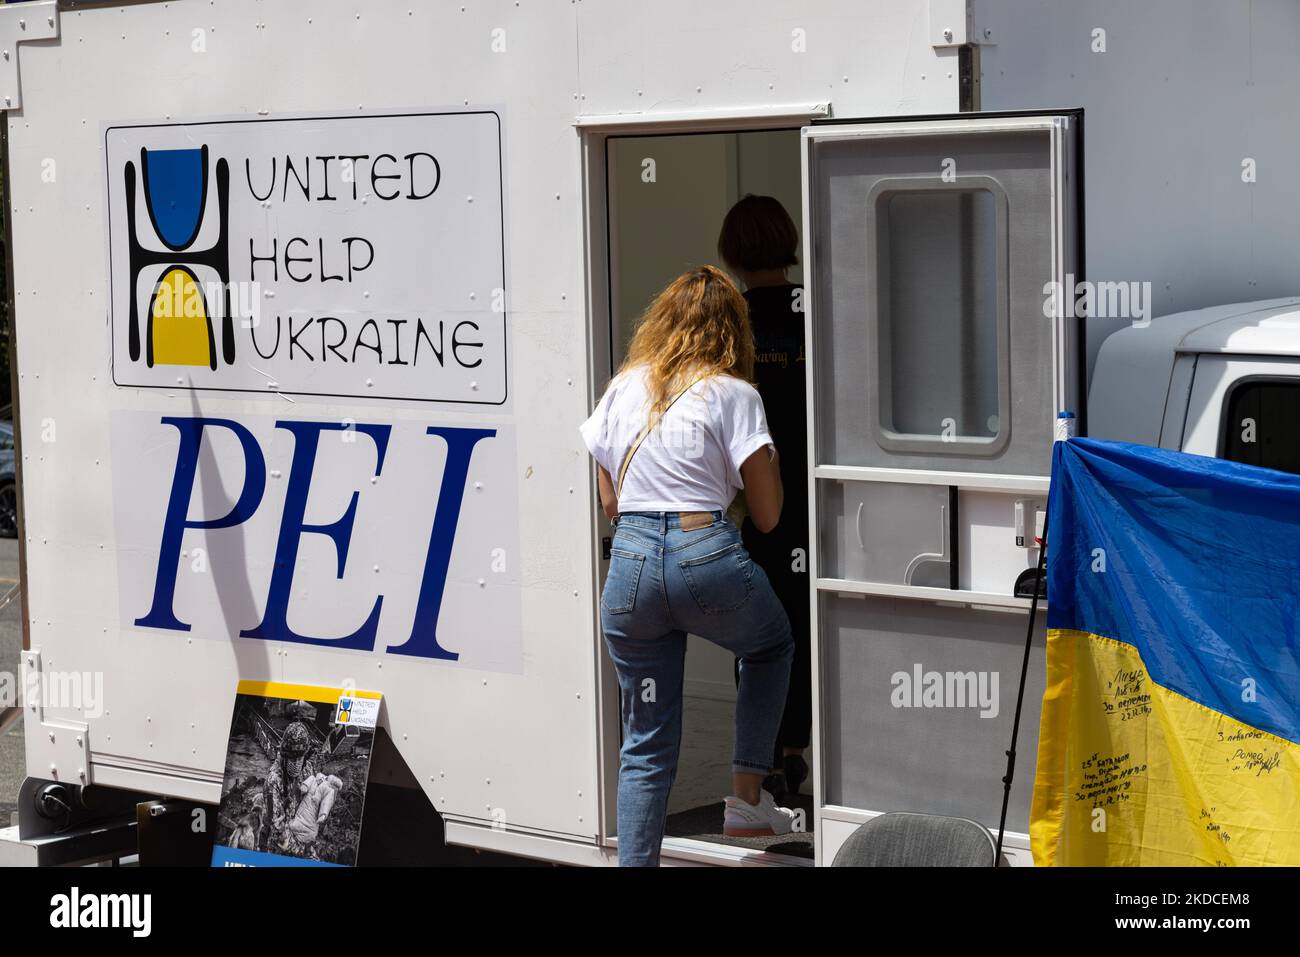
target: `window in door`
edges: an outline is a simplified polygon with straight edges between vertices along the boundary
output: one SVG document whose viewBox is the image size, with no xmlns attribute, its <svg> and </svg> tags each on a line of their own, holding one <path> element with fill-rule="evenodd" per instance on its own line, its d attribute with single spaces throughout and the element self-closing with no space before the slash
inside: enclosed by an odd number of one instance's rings
<svg viewBox="0 0 1300 957">
<path fill-rule="evenodd" d="M 807 146 L 813 327 L 818 465 L 965 471 L 1012 475 L 1045 475 L 1049 469 L 1052 421 L 1059 403 L 1073 404 L 1070 367 L 1060 359 L 1072 354 L 1073 324 L 1044 315 L 1044 290 L 1072 267 L 1072 209 L 1056 139 L 1064 128 L 1036 118 L 1024 121 L 972 120 L 982 126 L 937 129 L 827 126 L 815 128 Z"/>
<path fill-rule="evenodd" d="M 879 422 L 887 448 L 907 438 L 937 441 L 995 439 L 1001 431 L 998 349 L 1001 344 L 998 319 L 998 195 L 990 188 L 886 188 L 876 194 L 877 254 L 876 318 L 881 348 L 878 352 Z"/>
</svg>

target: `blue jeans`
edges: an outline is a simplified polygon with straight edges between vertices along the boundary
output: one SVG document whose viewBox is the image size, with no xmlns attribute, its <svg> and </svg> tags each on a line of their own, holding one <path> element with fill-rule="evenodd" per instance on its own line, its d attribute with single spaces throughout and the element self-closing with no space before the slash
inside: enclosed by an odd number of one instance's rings
<svg viewBox="0 0 1300 957">
<path fill-rule="evenodd" d="M 741 660 L 735 719 L 734 772 L 768 773 L 784 706 L 794 648 L 789 621 L 763 570 L 750 559 L 735 525 L 716 511 L 711 524 L 688 531 L 682 530 L 678 512 L 666 513 L 630 513 L 619 516 L 612 544 L 610 566 L 601 601 L 601 620 L 607 647 L 617 672 L 621 693 L 623 735 L 617 809 L 619 865 L 657 866 L 665 823 L 668 795 L 676 774 L 681 741 L 683 680 L 687 633 L 698 635 L 734 653 Z"/>
</svg>

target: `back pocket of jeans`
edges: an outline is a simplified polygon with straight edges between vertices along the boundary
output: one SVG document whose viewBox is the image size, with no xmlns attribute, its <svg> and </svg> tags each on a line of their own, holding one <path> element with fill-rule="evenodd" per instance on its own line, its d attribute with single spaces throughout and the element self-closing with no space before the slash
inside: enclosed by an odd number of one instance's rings
<svg viewBox="0 0 1300 957">
<path fill-rule="evenodd" d="M 708 616 L 736 612 L 747 603 L 752 593 L 753 565 L 741 542 L 735 542 L 719 550 L 703 556 L 679 562 L 679 567 L 690 591 L 701 611 Z"/>
<path fill-rule="evenodd" d="M 602 606 L 607 613 L 618 614 L 630 612 L 635 605 L 640 576 L 644 561 L 644 556 L 626 550 L 612 548 L 609 568 L 602 595 Z"/>
</svg>

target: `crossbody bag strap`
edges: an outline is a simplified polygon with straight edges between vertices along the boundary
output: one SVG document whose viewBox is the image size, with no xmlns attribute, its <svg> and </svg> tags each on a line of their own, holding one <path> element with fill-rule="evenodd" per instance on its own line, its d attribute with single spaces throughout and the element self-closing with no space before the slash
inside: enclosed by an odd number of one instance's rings
<svg viewBox="0 0 1300 957">
<path fill-rule="evenodd" d="M 672 399 L 656 419 L 648 422 L 627 452 L 624 457 L 617 477 L 616 496 L 621 496 L 621 490 L 633 456 L 650 433 L 671 407 L 705 377 L 701 377 L 692 382 Z"/>
</svg>

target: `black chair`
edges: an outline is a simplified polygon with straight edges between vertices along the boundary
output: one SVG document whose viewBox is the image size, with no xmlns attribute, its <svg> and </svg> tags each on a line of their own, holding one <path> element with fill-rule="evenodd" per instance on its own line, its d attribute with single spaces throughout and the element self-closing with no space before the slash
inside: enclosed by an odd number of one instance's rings
<svg viewBox="0 0 1300 957">
<path fill-rule="evenodd" d="M 972 820 L 909 812 L 892 812 L 875 817 L 862 825 L 843 843 L 830 866 L 840 867 L 993 867 L 996 846 L 994 837 L 986 827 Z"/>
</svg>

